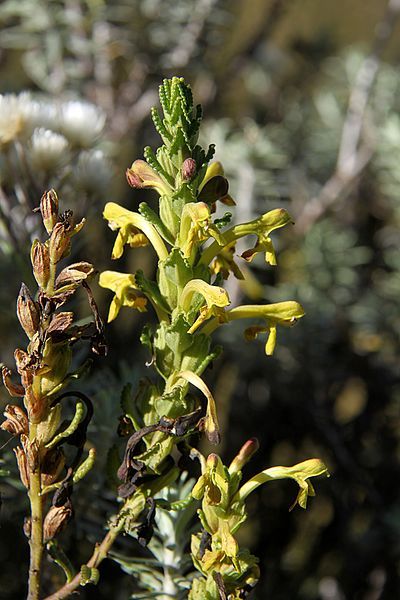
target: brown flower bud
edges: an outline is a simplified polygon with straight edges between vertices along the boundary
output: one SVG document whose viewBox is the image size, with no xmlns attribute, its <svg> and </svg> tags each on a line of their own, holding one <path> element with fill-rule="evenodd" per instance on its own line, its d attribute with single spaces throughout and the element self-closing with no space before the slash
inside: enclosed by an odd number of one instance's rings
<svg viewBox="0 0 400 600">
<path fill-rule="evenodd" d="M 28 288 L 23 282 L 17 299 L 17 315 L 21 325 L 30 340 L 38 329 L 40 321 L 39 305 L 34 301 Z"/>
<path fill-rule="evenodd" d="M 26 414 L 23 409 L 16 405 L 9 404 L 5 407 L 4 416 L 6 417 L 6 421 L 3 422 L 0 427 L 1 429 L 5 430 L 14 435 L 27 434 L 28 432 L 28 419 Z"/>
<path fill-rule="evenodd" d="M 132 169 L 128 168 L 127 170 L 126 168 L 126 178 L 128 183 L 131 187 L 136 189 L 140 189 L 144 187 L 142 180 Z"/>
<path fill-rule="evenodd" d="M 20 446 L 16 446 L 13 450 L 16 456 L 21 481 L 26 488 L 29 489 L 30 484 L 29 471 L 26 456 L 23 450 Z"/>
<path fill-rule="evenodd" d="M 251 438 L 243 445 L 238 453 L 231 463 L 229 467 L 229 472 L 232 473 L 237 472 L 242 470 L 245 465 L 259 448 L 259 443 L 257 438 Z"/>
<path fill-rule="evenodd" d="M 192 179 L 196 172 L 197 166 L 195 160 L 192 158 L 188 158 L 183 162 L 181 172 L 183 181 L 188 182 Z"/>
<path fill-rule="evenodd" d="M 2 375 L 3 383 L 11 397 L 23 397 L 25 392 L 25 391 L 22 385 L 13 382 L 11 378 L 11 370 L 4 366 L 2 368 Z"/>
<path fill-rule="evenodd" d="M 49 249 L 50 261 L 55 264 L 59 262 L 62 258 L 68 254 L 70 247 L 70 224 L 64 221 L 56 223 L 52 231 L 49 243 Z"/>
<path fill-rule="evenodd" d="M 60 533 L 65 527 L 70 519 L 72 515 L 72 507 L 70 503 L 67 503 L 66 505 L 58 507 L 59 506 L 52 506 L 48 512 L 44 520 L 43 533 L 44 531 L 44 542 L 46 543 Z"/>
<path fill-rule="evenodd" d="M 44 225 L 46 229 L 49 234 L 51 233 L 54 226 L 57 222 L 58 218 L 58 206 L 59 204 L 57 195 L 54 189 L 51 189 L 43 194 L 40 203 L 40 208 Z"/>
<path fill-rule="evenodd" d="M 49 280 L 50 272 L 50 260 L 48 247 L 37 240 L 35 240 L 32 245 L 31 254 L 31 261 L 33 266 L 33 270 L 34 276 L 40 288 L 45 289 Z"/>
<path fill-rule="evenodd" d="M 31 517 L 26 517 L 24 518 L 23 531 L 24 533 L 27 538 L 30 539 L 31 535 L 32 524 Z"/>
</svg>

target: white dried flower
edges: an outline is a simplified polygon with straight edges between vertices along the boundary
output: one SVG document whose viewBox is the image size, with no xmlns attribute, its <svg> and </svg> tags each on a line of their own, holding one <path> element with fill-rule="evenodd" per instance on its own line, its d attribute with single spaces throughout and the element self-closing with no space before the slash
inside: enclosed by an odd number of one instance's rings
<svg viewBox="0 0 400 600">
<path fill-rule="evenodd" d="M 38 128 L 34 130 L 28 149 L 28 159 L 34 170 L 50 171 L 54 171 L 64 166 L 69 160 L 68 141 L 64 136 L 44 128 Z"/>
<path fill-rule="evenodd" d="M 98 138 L 104 128 L 105 120 L 105 115 L 98 107 L 86 102 L 76 100 L 63 103 L 60 109 L 60 129 L 72 144 L 81 147 L 90 147 Z"/>
<path fill-rule="evenodd" d="M 40 108 L 40 103 L 32 99 L 31 95 L 26 91 L 18 95 L 10 94 L 4 95 L 0 95 L 0 143 L 7 143 L 17 138 L 31 135 L 32 131 L 37 124 Z"/>
<path fill-rule="evenodd" d="M 96 194 L 100 196 L 107 194 L 112 175 L 111 165 L 101 150 L 93 150 L 91 151 L 85 151 L 80 154 L 75 172 L 75 176 L 76 186 L 89 194 Z"/>
</svg>

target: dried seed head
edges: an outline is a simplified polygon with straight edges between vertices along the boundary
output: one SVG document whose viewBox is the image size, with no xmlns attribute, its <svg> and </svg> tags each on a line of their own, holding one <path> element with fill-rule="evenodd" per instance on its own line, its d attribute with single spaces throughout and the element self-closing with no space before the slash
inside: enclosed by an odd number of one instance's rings
<svg viewBox="0 0 400 600">
<path fill-rule="evenodd" d="M 48 402 L 45 397 L 37 397 L 30 385 L 26 390 L 24 402 L 28 412 L 29 421 L 36 424 L 41 422 L 44 418 L 48 408 Z"/>
<path fill-rule="evenodd" d="M 46 543 L 60 533 L 65 527 L 72 516 L 72 506 L 70 502 L 60 507 L 52 506 L 46 516 L 44 522 L 44 542 Z"/>
<path fill-rule="evenodd" d="M 31 254 L 31 261 L 33 266 L 33 270 L 34 276 L 40 288 L 45 289 L 49 280 L 50 274 L 50 260 L 48 247 L 37 240 L 35 240 L 32 245 Z"/>
<path fill-rule="evenodd" d="M 25 391 L 22 385 L 13 382 L 11 378 L 11 370 L 4 366 L 2 368 L 2 375 L 3 383 L 11 397 L 23 397 L 25 392 Z"/>
<path fill-rule="evenodd" d="M 25 453 L 21 447 L 17 446 L 13 450 L 16 456 L 21 481 L 26 488 L 29 489 L 30 485 L 29 470 L 27 460 Z"/>
<path fill-rule="evenodd" d="M 65 457 L 63 451 L 59 448 L 54 448 L 47 452 L 42 463 L 41 468 L 41 477 L 42 487 L 49 485 L 57 481 L 65 465 Z"/>
<path fill-rule="evenodd" d="M 37 331 L 40 323 L 40 313 L 38 304 L 33 299 L 28 287 L 23 282 L 17 299 L 17 315 L 21 325 L 30 340 Z"/>
<path fill-rule="evenodd" d="M 40 203 L 40 208 L 44 225 L 46 229 L 49 234 L 52 232 L 53 228 L 57 222 L 58 218 L 58 208 L 59 204 L 57 195 L 54 189 L 51 189 L 43 194 Z"/>
<path fill-rule="evenodd" d="M 34 438 L 31 442 L 26 434 L 22 434 L 20 439 L 22 443 L 23 448 L 26 458 L 29 469 L 32 473 L 36 472 L 38 468 L 39 464 L 39 446 L 38 441 Z"/>
<path fill-rule="evenodd" d="M 16 405 L 9 404 L 5 407 L 4 416 L 6 417 L 6 421 L 1 424 L 0 428 L 14 435 L 27 434 L 28 432 L 28 419 L 26 414 L 23 409 Z"/>
<path fill-rule="evenodd" d="M 72 264 L 63 269 L 59 274 L 56 281 L 56 290 L 62 286 L 71 285 L 79 285 L 83 281 L 90 277 L 94 273 L 94 269 L 93 265 L 87 262 L 82 261 L 82 262 Z"/>
<path fill-rule="evenodd" d="M 71 224 L 68 218 L 56 223 L 52 231 L 49 243 L 49 249 L 50 261 L 54 264 L 58 263 L 62 258 L 68 254 L 70 246 L 70 236 Z"/>
<path fill-rule="evenodd" d="M 192 179 L 196 172 L 197 164 L 196 166 L 196 161 L 192 158 L 188 158 L 183 162 L 181 172 L 183 181 L 188 182 Z"/>
</svg>

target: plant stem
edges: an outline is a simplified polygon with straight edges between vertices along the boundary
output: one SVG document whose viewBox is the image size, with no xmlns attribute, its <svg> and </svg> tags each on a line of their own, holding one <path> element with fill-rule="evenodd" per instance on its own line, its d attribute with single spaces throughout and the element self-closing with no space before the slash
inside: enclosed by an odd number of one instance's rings
<svg viewBox="0 0 400 600">
<path fill-rule="evenodd" d="M 28 591 L 28 600 L 39 600 L 40 587 L 41 565 L 44 545 L 43 542 L 43 499 L 40 494 L 41 490 L 41 480 L 40 465 L 35 471 L 30 473 L 30 482 L 29 495 L 31 511 L 31 532 L 29 544 L 30 546 L 30 561 Z M 34 439 L 36 435 L 36 425 L 31 423 L 30 432 L 30 440 Z"/>
<path fill-rule="evenodd" d="M 97 545 L 90 560 L 88 561 L 87 566 L 91 568 L 95 568 L 106 558 L 108 553 L 116 538 L 122 529 L 123 527 L 123 520 L 122 523 L 115 527 L 111 528 L 101 543 Z M 68 597 L 80 586 L 81 576 L 79 572 L 70 582 L 66 584 L 56 592 L 45 598 L 45 600 L 60 600 Z"/>
</svg>

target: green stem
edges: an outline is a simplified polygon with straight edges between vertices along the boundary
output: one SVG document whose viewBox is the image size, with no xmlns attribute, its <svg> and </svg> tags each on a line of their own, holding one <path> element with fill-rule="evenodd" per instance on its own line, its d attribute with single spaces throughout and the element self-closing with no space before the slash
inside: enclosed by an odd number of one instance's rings
<svg viewBox="0 0 400 600">
<path fill-rule="evenodd" d="M 31 532 L 29 544 L 30 546 L 30 561 L 28 591 L 28 600 L 39 600 L 40 588 L 41 566 L 44 546 L 43 541 L 43 499 L 41 496 L 41 479 L 40 466 L 35 471 L 30 473 L 30 481 L 29 496 L 31 511 Z M 36 430 L 37 426 L 31 423 L 30 430 L 30 442 L 36 437 Z"/>
</svg>

